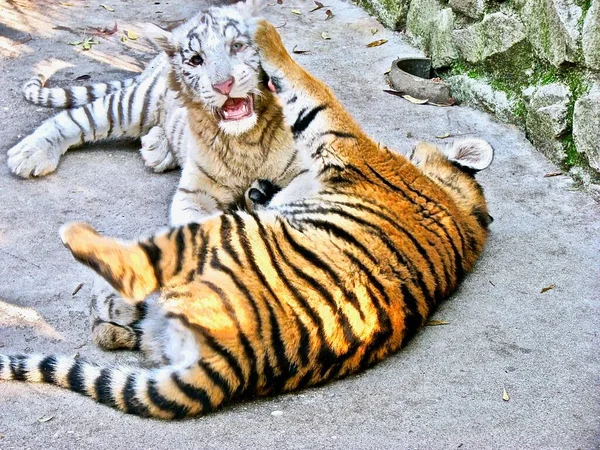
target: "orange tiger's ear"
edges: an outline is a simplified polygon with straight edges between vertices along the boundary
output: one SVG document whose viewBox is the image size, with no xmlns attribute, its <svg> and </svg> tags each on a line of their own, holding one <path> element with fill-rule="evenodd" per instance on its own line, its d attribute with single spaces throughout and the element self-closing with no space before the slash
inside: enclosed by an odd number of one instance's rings
<svg viewBox="0 0 600 450">
<path fill-rule="evenodd" d="M 443 151 L 450 161 L 453 161 L 475 172 L 480 171 L 489 167 L 493 160 L 494 156 L 494 151 L 491 145 L 487 142 L 481 139 L 472 138 L 470 139 L 464 139 L 457 141 L 449 148 Z"/>
<path fill-rule="evenodd" d="M 70 223 L 62 226 L 60 230 L 60 235 L 63 243 L 71 252 L 75 259 L 91 268 L 105 279 L 124 297 L 137 301 L 141 301 L 158 288 L 158 284 L 154 269 L 146 253 L 140 244 L 125 243 L 118 240 L 101 236 L 96 230 L 86 223 Z"/>
</svg>

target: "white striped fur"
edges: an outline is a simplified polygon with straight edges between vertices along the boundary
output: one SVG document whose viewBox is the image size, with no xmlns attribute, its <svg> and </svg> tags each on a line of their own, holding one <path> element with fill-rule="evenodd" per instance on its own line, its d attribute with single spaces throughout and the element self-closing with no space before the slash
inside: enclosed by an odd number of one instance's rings
<svg viewBox="0 0 600 450">
<path fill-rule="evenodd" d="M 26 99 L 38 105 L 69 108 L 47 120 L 32 133 L 8 151 L 8 164 L 11 171 L 20 177 L 42 176 L 54 172 L 62 155 L 71 148 L 95 141 L 142 137 L 141 154 L 147 166 L 157 172 L 182 167 L 182 177 L 171 208 L 170 221 L 174 226 L 196 221 L 238 205 L 255 179 L 264 178 L 284 188 L 304 167 L 294 148 L 292 136 L 272 95 L 260 80 L 260 68 L 258 54 L 251 44 L 248 32 L 254 7 L 250 0 L 246 3 L 203 11 L 170 33 L 152 25 L 147 32 L 163 50 L 137 78 L 101 84 L 66 88 L 45 88 L 45 75 L 37 75 L 26 83 L 24 90 Z M 222 107 L 229 98 L 253 98 L 254 113 L 240 120 L 224 120 Z M 233 76 L 234 82 L 228 94 L 222 94 L 215 86 Z M 191 58 L 201 54 L 202 63 L 191 65 Z"/>
</svg>

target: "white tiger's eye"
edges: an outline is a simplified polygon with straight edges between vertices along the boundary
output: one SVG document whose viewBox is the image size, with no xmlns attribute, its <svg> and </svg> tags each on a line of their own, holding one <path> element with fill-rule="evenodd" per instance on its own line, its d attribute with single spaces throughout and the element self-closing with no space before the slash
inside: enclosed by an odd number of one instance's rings
<svg viewBox="0 0 600 450">
<path fill-rule="evenodd" d="M 200 65 L 202 65 L 204 61 L 201 55 L 197 54 L 196 54 L 189 58 L 188 63 L 189 64 L 194 67 Z"/>
<path fill-rule="evenodd" d="M 244 43 L 240 42 L 236 42 L 232 45 L 232 49 L 236 51 L 240 51 L 241 50 L 245 47 Z"/>
</svg>

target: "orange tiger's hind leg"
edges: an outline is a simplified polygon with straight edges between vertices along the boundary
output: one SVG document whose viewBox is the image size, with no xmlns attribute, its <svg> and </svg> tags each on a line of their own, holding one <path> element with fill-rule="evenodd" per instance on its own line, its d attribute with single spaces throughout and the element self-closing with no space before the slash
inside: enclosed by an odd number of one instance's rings
<svg viewBox="0 0 600 450">
<path fill-rule="evenodd" d="M 159 287 L 154 267 L 151 262 L 152 254 L 156 249 L 150 245 L 145 246 L 141 243 L 127 243 L 101 236 L 90 225 L 83 223 L 71 223 L 63 226 L 60 231 L 62 242 L 72 253 L 77 260 L 93 269 L 100 275 L 118 292 L 127 300 L 134 303 L 142 301 Z"/>
</svg>

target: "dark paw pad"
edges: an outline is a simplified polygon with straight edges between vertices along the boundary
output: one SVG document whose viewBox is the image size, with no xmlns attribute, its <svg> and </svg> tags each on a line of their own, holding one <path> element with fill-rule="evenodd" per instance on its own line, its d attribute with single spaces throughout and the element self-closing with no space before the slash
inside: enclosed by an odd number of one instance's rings
<svg viewBox="0 0 600 450">
<path fill-rule="evenodd" d="M 273 196 L 281 190 L 280 187 L 267 180 L 257 180 L 249 190 L 248 195 L 249 200 L 255 205 L 261 205 L 266 206 L 272 200 Z"/>
</svg>

